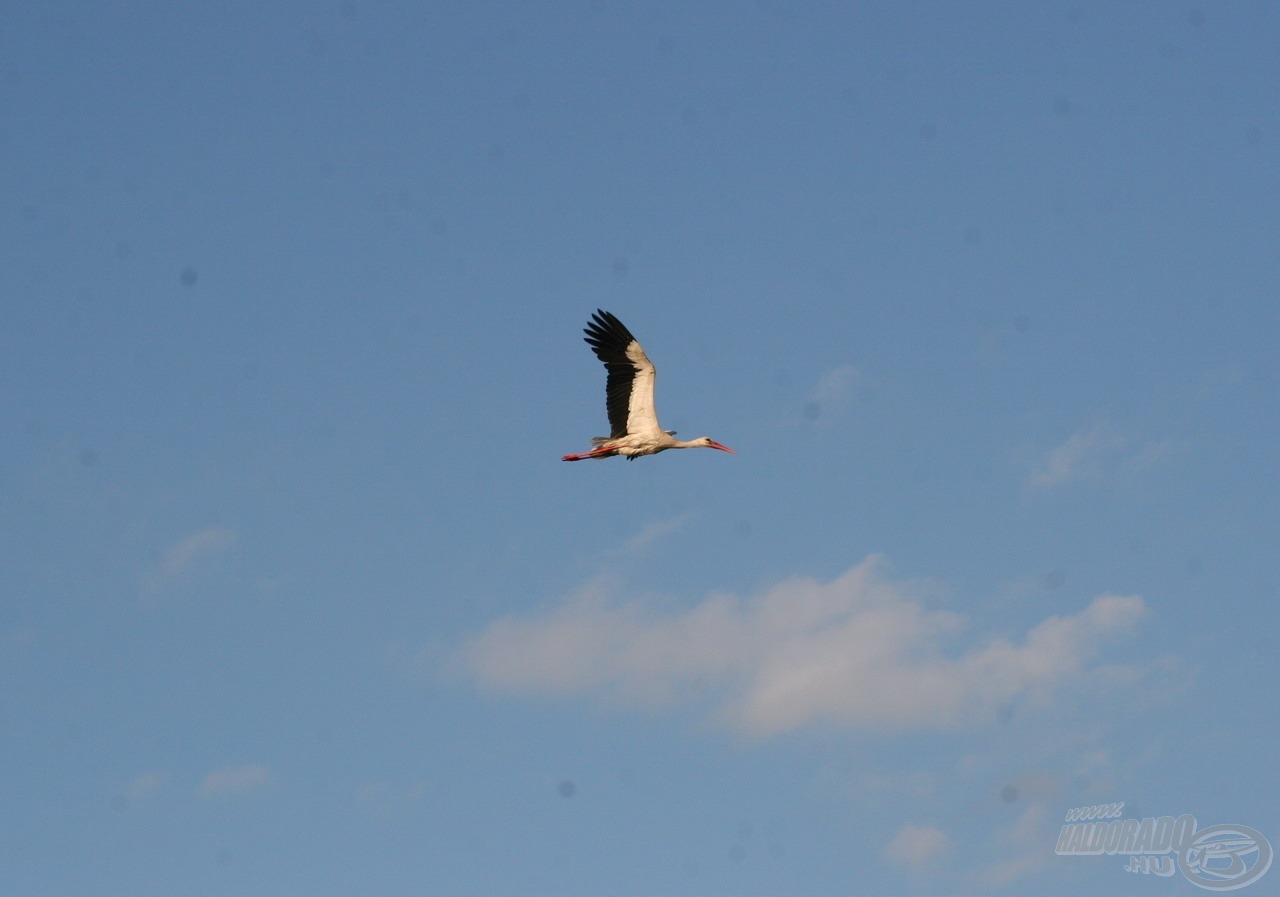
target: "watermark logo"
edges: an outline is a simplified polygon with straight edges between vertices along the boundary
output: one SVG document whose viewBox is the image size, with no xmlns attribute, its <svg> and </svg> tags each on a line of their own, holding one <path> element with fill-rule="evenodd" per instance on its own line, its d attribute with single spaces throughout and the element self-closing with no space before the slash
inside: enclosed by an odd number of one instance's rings
<svg viewBox="0 0 1280 897">
<path fill-rule="evenodd" d="M 1194 815 L 1123 818 L 1124 802 L 1075 808 L 1067 812 L 1055 852 L 1062 856 L 1123 855 L 1128 857 L 1125 871 L 1169 877 L 1179 870 L 1191 883 L 1208 890 L 1227 891 L 1245 887 L 1262 877 L 1269 870 L 1273 856 L 1272 846 L 1260 832 L 1247 826 L 1224 824 L 1200 829 Z"/>
</svg>

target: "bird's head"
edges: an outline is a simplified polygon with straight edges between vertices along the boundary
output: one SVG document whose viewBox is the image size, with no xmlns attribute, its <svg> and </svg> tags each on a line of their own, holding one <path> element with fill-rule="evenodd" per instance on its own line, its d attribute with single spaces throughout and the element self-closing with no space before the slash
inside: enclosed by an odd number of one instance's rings
<svg viewBox="0 0 1280 897">
<path fill-rule="evenodd" d="M 713 440 L 709 437 L 704 436 L 699 438 L 694 441 L 694 445 L 701 447 L 705 447 L 719 450 L 730 453 L 736 453 L 731 449 Z"/>
</svg>

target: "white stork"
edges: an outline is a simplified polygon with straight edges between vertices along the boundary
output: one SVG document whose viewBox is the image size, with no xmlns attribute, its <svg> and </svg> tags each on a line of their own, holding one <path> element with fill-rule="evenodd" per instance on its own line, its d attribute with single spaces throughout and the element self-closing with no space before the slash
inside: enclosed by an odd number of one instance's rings
<svg viewBox="0 0 1280 897">
<path fill-rule="evenodd" d="M 687 442 L 674 439 L 675 431 L 664 431 L 658 423 L 654 402 L 655 367 L 646 356 L 640 344 L 623 324 L 611 313 L 598 309 L 584 330 L 586 341 L 607 369 L 606 404 L 611 430 L 610 437 L 594 437 L 590 441 L 594 449 L 586 453 L 564 455 L 564 462 L 624 455 L 628 460 L 670 449 L 704 447 L 734 453 L 731 449 L 705 436 Z"/>
</svg>

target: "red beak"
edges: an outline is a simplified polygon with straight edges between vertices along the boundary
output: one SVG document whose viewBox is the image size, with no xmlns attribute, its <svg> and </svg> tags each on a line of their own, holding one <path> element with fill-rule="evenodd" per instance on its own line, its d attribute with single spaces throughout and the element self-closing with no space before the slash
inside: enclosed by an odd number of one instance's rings
<svg viewBox="0 0 1280 897">
<path fill-rule="evenodd" d="M 733 450 L 725 446 L 714 441 L 709 440 L 709 447 L 733 454 L 737 454 Z"/>
</svg>

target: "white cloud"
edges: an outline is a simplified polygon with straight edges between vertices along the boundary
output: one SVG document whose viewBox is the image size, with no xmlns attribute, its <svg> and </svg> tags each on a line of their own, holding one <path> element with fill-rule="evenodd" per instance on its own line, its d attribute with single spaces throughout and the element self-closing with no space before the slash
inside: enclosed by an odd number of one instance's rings
<svg viewBox="0 0 1280 897">
<path fill-rule="evenodd" d="M 601 593 L 599 583 L 544 613 L 500 618 L 460 647 L 455 659 L 483 687 L 508 692 L 542 694 L 585 694 L 602 700 L 657 704 L 691 699 L 708 705 L 720 723 L 761 737 L 814 725 L 834 725 L 886 730 L 958 727 L 987 721 L 1012 701 L 1046 698 L 1056 687 L 1085 678 L 1106 640 L 1130 630 L 1146 610 L 1140 596 L 1103 595 L 1074 615 L 1049 617 L 1030 629 L 1020 641 L 997 638 L 972 639 L 968 648 L 954 649 L 968 622 L 958 613 L 926 608 L 913 584 L 888 582 L 880 575 L 881 561 L 874 555 L 830 582 L 801 579 L 787 580 L 750 599 L 716 592 L 690 608 L 656 609 L 651 603 L 621 602 Z"/>
<path fill-rule="evenodd" d="M 1186 447 L 1170 438 L 1140 445 L 1102 424 L 1074 432 L 1062 443 L 1042 453 L 1031 462 L 1026 483 L 1033 488 L 1043 490 L 1051 489 L 1076 481 L 1143 471 L 1167 462 Z"/>
<path fill-rule="evenodd" d="M 271 774 L 266 766 L 258 764 L 249 764 L 238 766 L 226 766 L 211 771 L 197 788 L 197 793 L 203 797 L 241 796 L 264 787 L 271 779 Z"/>
<path fill-rule="evenodd" d="M 935 827 L 926 825 L 905 824 L 882 850 L 882 855 L 891 862 L 917 869 L 925 867 L 952 850 L 952 841 L 945 831 Z"/>
<path fill-rule="evenodd" d="M 1126 440 L 1101 424 L 1089 429 L 1083 429 L 1074 433 L 1064 442 L 1048 451 L 1033 467 L 1028 478 L 1028 484 L 1037 488 L 1052 488 L 1074 480 L 1095 475 L 1103 458 L 1119 451 L 1125 446 Z"/>
<path fill-rule="evenodd" d="M 189 575 L 201 560 L 222 553 L 236 543 L 238 537 L 234 530 L 220 527 L 209 527 L 193 533 L 170 547 L 148 572 L 143 581 L 143 592 L 152 596 L 177 584 Z"/>
</svg>

